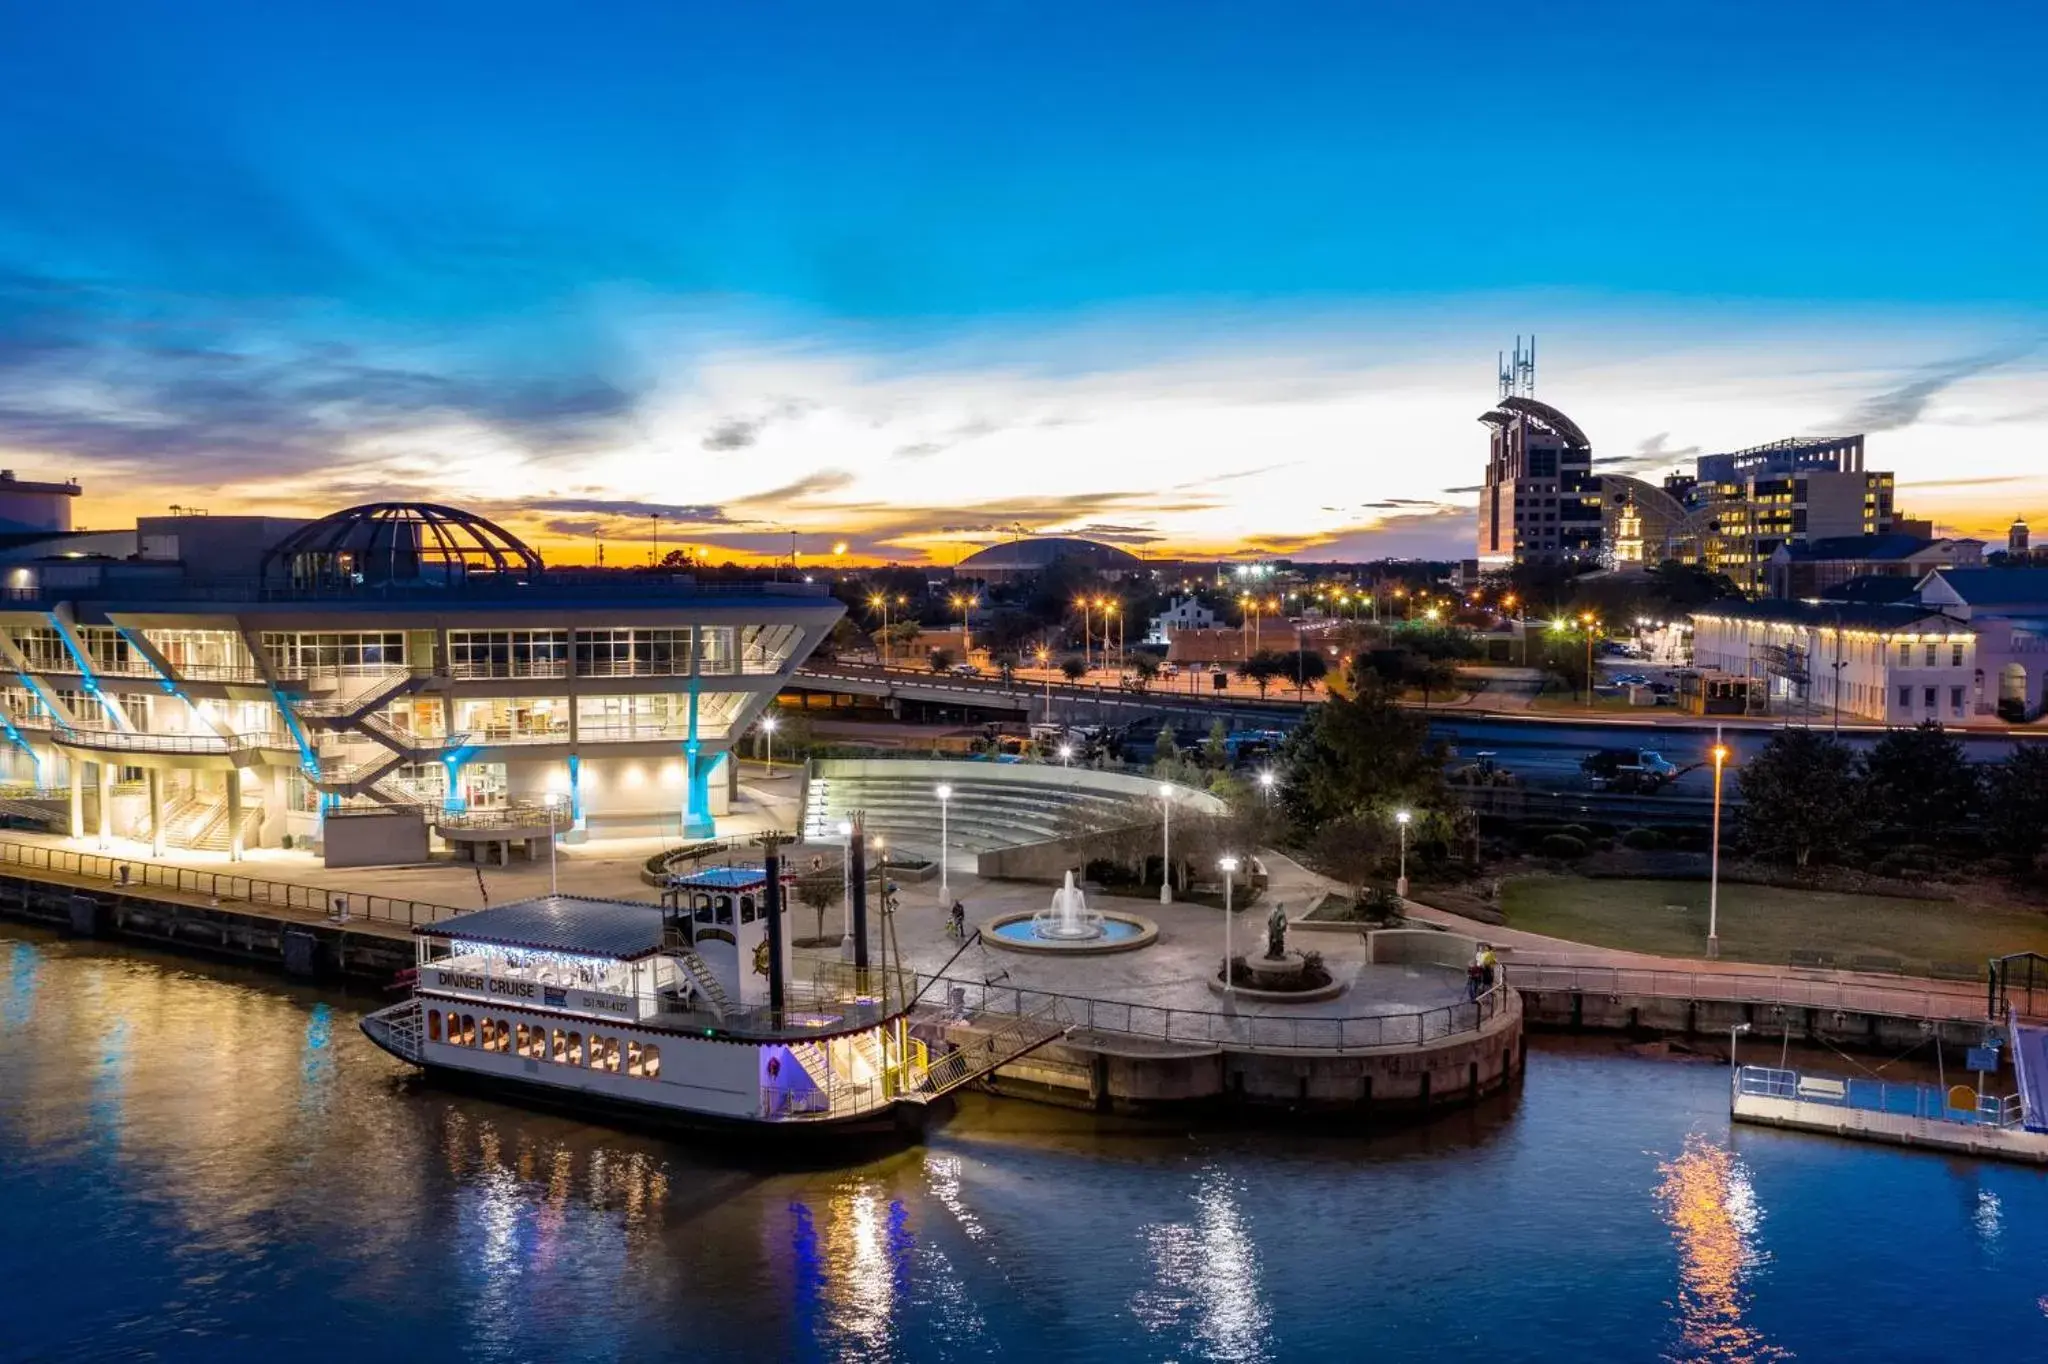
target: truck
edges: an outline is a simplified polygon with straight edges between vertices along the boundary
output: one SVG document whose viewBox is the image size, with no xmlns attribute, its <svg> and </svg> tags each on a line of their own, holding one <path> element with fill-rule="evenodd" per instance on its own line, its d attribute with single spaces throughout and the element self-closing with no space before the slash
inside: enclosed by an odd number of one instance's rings
<svg viewBox="0 0 2048 1364">
<path fill-rule="evenodd" d="M 1656 794 L 1702 764 L 1675 765 L 1656 750 L 1644 749 L 1605 748 L 1592 751 L 1581 760 L 1581 768 L 1596 789 L 1623 794 Z"/>
</svg>

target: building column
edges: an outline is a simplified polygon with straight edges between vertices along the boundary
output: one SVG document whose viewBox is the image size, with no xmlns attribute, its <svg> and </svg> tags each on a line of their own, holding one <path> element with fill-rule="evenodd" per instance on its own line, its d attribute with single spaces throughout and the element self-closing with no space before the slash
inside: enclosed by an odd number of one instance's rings
<svg viewBox="0 0 2048 1364">
<path fill-rule="evenodd" d="M 74 839 L 83 838 L 84 832 L 82 793 L 83 762 L 74 755 L 67 755 L 66 760 L 69 777 L 69 836 Z"/>
<path fill-rule="evenodd" d="M 111 830 L 111 813 L 113 778 L 113 766 L 106 762 L 96 763 L 98 779 L 97 785 L 99 806 L 96 819 L 97 839 L 103 846 L 109 841 Z"/>
<path fill-rule="evenodd" d="M 244 853 L 242 830 L 242 773 L 240 768 L 230 767 L 226 773 L 227 816 L 229 825 L 229 849 L 231 861 L 241 861 Z"/>
<path fill-rule="evenodd" d="M 164 808 L 162 774 L 159 769 L 152 767 L 147 769 L 147 778 L 152 851 L 153 856 L 162 857 L 167 849 L 163 821 Z"/>
<path fill-rule="evenodd" d="M 715 835 L 715 822 L 709 812 L 708 769 L 702 757 L 698 735 L 699 722 L 699 679 L 692 676 L 688 693 L 687 738 L 684 746 L 686 787 L 681 822 L 684 837 L 709 837 Z"/>
</svg>

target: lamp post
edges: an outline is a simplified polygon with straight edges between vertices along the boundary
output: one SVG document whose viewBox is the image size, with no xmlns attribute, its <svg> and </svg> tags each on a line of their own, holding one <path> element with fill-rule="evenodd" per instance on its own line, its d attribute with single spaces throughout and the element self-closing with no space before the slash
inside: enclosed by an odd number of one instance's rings
<svg viewBox="0 0 2048 1364">
<path fill-rule="evenodd" d="M 869 601 L 871 608 L 880 608 L 883 624 L 881 658 L 883 667 L 887 668 L 890 664 L 889 645 L 889 602 L 886 594 L 879 593 L 870 596 Z"/>
<path fill-rule="evenodd" d="M 1399 845 L 1399 857 L 1396 895 L 1405 901 L 1407 897 L 1409 885 L 1405 870 L 1405 859 L 1407 832 L 1412 818 L 1411 812 L 1405 809 L 1396 811 L 1395 818 L 1398 827 Z"/>
<path fill-rule="evenodd" d="M 1172 904 L 1170 841 L 1170 821 L 1173 789 L 1170 783 L 1160 782 L 1157 789 L 1162 803 L 1162 884 L 1159 901 L 1163 904 Z"/>
<path fill-rule="evenodd" d="M 551 792 L 544 797 L 544 805 L 548 814 L 550 857 L 550 896 L 558 893 L 556 846 L 558 839 L 557 811 L 564 798 L 561 793 Z"/>
<path fill-rule="evenodd" d="M 953 793 L 950 785 L 942 784 L 935 788 L 941 811 L 941 850 L 940 865 L 942 902 L 950 900 L 949 871 L 948 863 L 949 827 L 948 819 L 950 799 Z"/>
<path fill-rule="evenodd" d="M 1257 774 L 1257 783 L 1261 789 L 1266 806 L 1270 807 L 1272 793 L 1276 778 L 1274 773 L 1269 770 L 1263 770 Z"/>
<path fill-rule="evenodd" d="M 764 766 L 772 773 L 772 745 L 773 737 L 777 724 L 775 717 L 771 716 L 764 716 L 760 722 L 760 726 L 765 736 L 765 749 Z"/>
<path fill-rule="evenodd" d="M 1729 1062 L 1731 1070 L 1731 1084 L 1733 1084 L 1737 1070 L 1736 1058 L 1737 1040 L 1738 1035 L 1751 1032 L 1751 1024 L 1747 1022 L 1743 1022 L 1730 1025 L 1730 1051 Z"/>
<path fill-rule="evenodd" d="M 1050 682 L 1049 649 L 1042 644 L 1035 650 L 1035 657 L 1042 674 L 1043 690 L 1043 722 L 1049 724 L 1051 719 L 1050 704 Z"/>
<path fill-rule="evenodd" d="M 952 604 L 961 612 L 962 630 L 962 663 L 969 662 L 971 654 L 971 640 L 969 622 L 969 613 L 976 600 L 972 594 L 956 595 L 952 599 Z"/>
<path fill-rule="evenodd" d="M 1590 709 L 1593 704 L 1593 642 L 1596 617 L 1589 612 L 1581 615 L 1581 621 L 1585 631 L 1586 663 L 1586 704 Z"/>
<path fill-rule="evenodd" d="M 1232 969 L 1232 899 L 1234 874 L 1240 863 L 1235 855 L 1227 854 L 1219 858 L 1218 866 L 1225 876 L 1225 948 L 1223 966 L 1226 1000 L 1234 1000 L 1234 973 Z"/>
<path fill-rule="evenodd" d="M 1070 744 L 1062 743 L 1058 748 L 1057 753 L 1064 767 L 1069 766 L 1073 751 Z"/>
<path fill-rule="evenodd" d="M 1723 774 L 1729 751 L 1721 740 L 1721 731 L 1717 726 L 1715 743 L 1711 753 L 1714 770 L 1714 783 L 1710 869 L 1709 928 L 1707 940 L 1707 958 L 1718 959 L 1718 874 Z"/>
<path fill-rule="evenodd" d="M 1090 660 L 1091 639 L 1090 632 L 1090 618 L 1091 604 L 1090 599 L 1083 597 L 1076 601 L 1083 613 L 1084 672 L 1092 671 L 1092 664 Z"/>
</svg>

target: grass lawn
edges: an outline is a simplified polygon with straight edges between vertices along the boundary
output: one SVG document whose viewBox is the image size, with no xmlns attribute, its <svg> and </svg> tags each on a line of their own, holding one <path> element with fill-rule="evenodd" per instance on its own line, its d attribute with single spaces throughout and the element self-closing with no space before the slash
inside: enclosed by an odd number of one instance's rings
<svg viewBox="0 0 2048 1364">
<path fill-rule="evenodd" d="M 1953 974 L 1936 963 L 1970 968 L 1979 975 L 1989 957 L 2025 950 L 2048 952 L 2048 915 L 2019 909 L 1974 906 L 1966 901 L 1929 901 L 1722 883 L 1718 918 L 1722 958 L 1784 965 L 1796 951 L 1829 953 L 1837 967 L 1854 970 L 1856 956 L 1900 957 L 1911 974 Z M 1708 890 L 1706 882 L 1523 876 L 1503 886 L 1502 907 L 1509 927 L 1596 945 L 1673 956 L 1704 956 Z"/>
</svg>

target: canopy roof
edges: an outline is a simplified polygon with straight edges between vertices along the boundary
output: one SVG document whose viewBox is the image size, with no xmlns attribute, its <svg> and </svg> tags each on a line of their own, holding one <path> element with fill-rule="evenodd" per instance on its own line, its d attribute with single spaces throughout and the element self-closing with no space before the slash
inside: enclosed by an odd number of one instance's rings
<svg viewBox="0 0 2048 1364">
<path fill-rule="evenodd" d="M 492 946 L 630 961 L 659 953 L 663 939 L 663 908 L 653 903 L 552 894 L 462 914 L 414 929 L 415 934 Z"/>
</svg>

